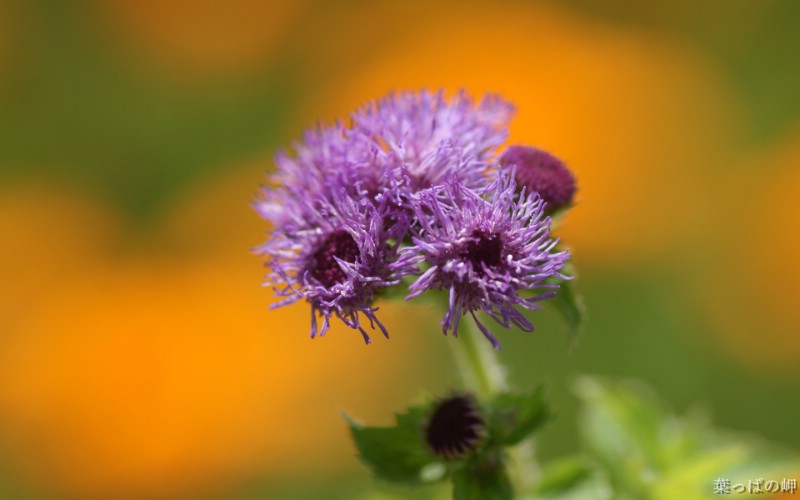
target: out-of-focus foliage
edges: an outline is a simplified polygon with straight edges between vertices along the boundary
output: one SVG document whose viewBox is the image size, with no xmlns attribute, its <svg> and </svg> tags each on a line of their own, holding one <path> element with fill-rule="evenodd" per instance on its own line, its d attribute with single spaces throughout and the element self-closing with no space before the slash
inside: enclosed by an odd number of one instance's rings
<svg viewBox="0 0 800 500">
<path fill-rule="evenodd" d="M 706 417 L 698 413 L 678 417 L 642 384 L 583 377 L 575 384 L 582 406 L 578 426 L 585 449 L 583 455 L 561 460 L 545 470 L 535 499 L 587 498 L 640 499 L 668 500 L 679 498 L 691 500 L 718 498 L 718 480 L 728 480 L 728 486 L 745 485 L 760 478 L 780 484 L 786 478 L 793 478 L 800 467 L 800 456 L 767 444 L 753 436 L 720 431 L 712 426 Z"/>
</svg>

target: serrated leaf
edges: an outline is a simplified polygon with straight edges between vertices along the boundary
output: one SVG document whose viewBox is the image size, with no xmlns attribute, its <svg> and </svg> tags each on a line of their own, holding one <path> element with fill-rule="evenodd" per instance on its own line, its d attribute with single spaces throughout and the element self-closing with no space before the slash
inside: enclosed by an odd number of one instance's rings
<svg viewBox="0 0 800 500">
<path fill-rule="evenodd" d="M 543 387 L 539 387 L 530 394 L 508 393 L 503 393 L 495 397 L 489 406 L 489 424 L 492 439 L 500 445 L 509 446 L 517 444 L 529 436 L 550 418 L 550 412 L 546 404 Z"/>
<path fill-rule="evenodd" d="M 502 457 L 497 454 L 489 454 L 471 462 L 464 467 L 458 468 L 451 473 L 453 484 L 453 500 L 509 500 L 514 498 L 514 492 Z"/>
<path fill-rule="evenodd" d="M 427 409 L 423 406 L 411 407 L 407 412 L 396 415 L 396 425 L 389 427 L 366 427 L 352 420 L 346 414 L 344 417 L 348 424 L 353 439 L 359 452 L 359 459 L 371 469 L 376 476 L 389 481 L 410 484 L 418 484 L 440 479 L 442 475 L 436 476 L 429 473 L 438 461 L 427 449 L 422 438 L 422 430 Z"/>
</svg>

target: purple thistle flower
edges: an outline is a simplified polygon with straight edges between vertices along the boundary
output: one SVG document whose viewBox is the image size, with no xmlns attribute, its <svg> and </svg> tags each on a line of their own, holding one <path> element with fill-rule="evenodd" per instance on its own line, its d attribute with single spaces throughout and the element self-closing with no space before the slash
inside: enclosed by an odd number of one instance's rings
<svg viewBox="0 0 800 500">
<path fill-rule="evenodd" d="M 366 105 L 352 115 L 354 130 L 372 138 L 401 165 L 411 180 L 411 189 L 418 190 L 442 184 L 453 175 L 461 182 L 471 188 L 477 188 L 485 185 L 485 174 L 497 148 L 506 140 L 508 124 L 514 112 L 513 106 L 496 95 L 488 95 L 476 106 L 463 90 L 448 101 L 441 90 L 435 94 L 424 90 L 416 93 L 408 92 L 393 94 Z"/>
<path fill-rule="evenodd" d="M 275 286 L 276 295 L 287 297 L 271 307 L 279 307 L 305 298 L 311 305 L 311 338 L 324 335 L 330 327 L 330 318 L 335 315 L 351 328 L 359 330 L 368 344 L 371 340 L 361 324 L 360 315 L 366 317 L 372 327 L 376 324 L 387 338 L 389 333 L 375 315 L 374 299 L 378 290 L 399 283 L 402 277 L 417 271 L 409 256 L 398 256 L 398 242 L 390 243 L 385 228 L 390 208 L 388 203 L 375 204 L 353 198 L 342 185 L 336 188 L 335 183 L 330 189 L 330 199 L 309 197 L 296 199 L 295 206 L 300 209 L 302 222 L 287 230 L 288 225 L 276 227 L 269 241 L 256 251 L 268 256 L 267 266 L 271 269 L 265 284 Z M 395 224 L 408 226 L 409 221 L 395 220 Z M 317 315 L 322 316 L 322 326 L 317 326 Z"/>
<path fill-rule="evenodd" d="M 510 146 L 501 156 L 499 162 L 502 167 L 516 167 L 515 174 L 515 180 L 520 187 L 525 187 L 528 192 L 538 192 L 547 204 L 546 211 L 551 212 L 567 206 L 572 202 L 576 189 L 576 182 L 572 173 L 561 160 L 546 151 L 527 146 Z"/>
<path fill-rule="evenodd" d="M 277 170 L 269 179 L 269 186 L 264 187 L 255 207 L 259 214 L 277 226 L 288 224 L 293 228 L 314 223 L 314 217 L 305 211 L 309 198 L 319 202 L 330 201 L 338 195 L 338 191 L 344 188 L 348 195 L 355 198 L 365 197 L 368 193 L 370 198 L 385 191 L 396 191 L 402 179 L 391 159 L 372 139 L 338 123 L 330 127 L 319 127 L 305 131 L 303 142 L 294 144 L 293 152 L 279 151 L 275 159 Z"/>
<path fill-rule="evenodd" d="M 516 195 L 514 181 L 502 167 L 525 169 L 524 161 L 514 160 L 512 147 L 498 164 L 497 149 L 505 140 L 513 106 L 496 96 L 487 96 L 476 105 L 463 91 L 448 100 L 442 91 L 436 92 L 397 93 L 364 106 L 350 117 L 353 125 L 337 124 L 308 130 L 292 150 L 276 154 L 276 170 L 254 204 L 257 211 L 272 224 L 271 239 L 256 250 L 267 257 L 268 281 L 284 299 L 273 307 L 304 299 L 310 303 L 312 315 L 311 337 L 325 334 L 334 315 L 369 339 L 361 324 L 362 315 L 387 334 L 375 315 L 374 299 L 382 289 L 398 284 L 404 276 L 420 272 L 414 265 L 425 261 L 431 265 L 409 289 L 411 299 L 430 289 L 448 289 L 451 303 L 441 323 L 445 333 L 451 329 L 456 336 L 461 315 L 469 313 L 496 349 L 500 343 L 474 315 L 480 309 L 504 326 L 531 331 L 534 327 L 516 308 L 537 309 L 537 302 L 555 294 L 551 291 L 532 298 L 522 298 L 518 292 L 530 289 L 555 289 L 559 286 L 543 282 L 550 277 L 566 278 L 558 273 L 568 258 L 567 252 L 553 252 L 556 242 L 549 238 L 549 218 L 543 216 L 545 193 Z M 488 174 L 501 170 L 493 184 L 487 189 Z"/>
<path fill-rule="evenodd" d="M 517 310 L 516 306 L 531 310 L 540 308 L 537 302 L 555 295 L 554 290 L 529 298 L 521 297 L 519 291 L 534 289 L 557 289 L 558 285 L 543 283 L 549 277 L 568 278 L 559 273 L 569 256 L 567 251 L 553 252 L 558 240 L 549 238 L 550 218 L 543 215 L 544 201 L 537 193 L 515 193 L 515 183 L 512 175 L 501 172 L 482 194 L 453 181 L 437 190 L 430 190 L 420 193 L 420 203 L 417 209 L 419 228 L 412 240 L 413 246 L 402 250 L 401 254 L 414 256 L 412 263 L 427 262 L 431 266 L 409 288 L 408 300 L 432 289 L 441 289 L 449 291 L 449 308 L 441 322 L 445 335 L 451 328 L 456 337 L 461 316 L 468 312 L 495 349 L 501 348 L 498 339 L 475 317 L 475 311 L 481 310 L 505 327 L 516 326 L 525 331 L 533 331 L 534 325 Z"/>
<path fill-rule="evenodd" d="M 440 185 L 453 176 L 470 188 L 482 188 L 486 182 L 486 172 L 497 148 L 507 137 L 507 125 L 513 113 L 513 106 L 496 96 L 487 96 L 476 106 L 463 91 L 448 101 L 443 92 L 433 93 L 424 91 L 394 94 L 365 106 L 352 115 L 352 128 L 339 122 L 329 127 L 318 126 L 305 132 L 302 141 L 294 144 L 291 152 L 281 151 L 276 156 L 277 171 L 269 178 L 269 185 L 263 187 L 255 206 L 258 213 L 278 227 L 293 231 L 311 227 L 315 222 L 314 215 L 306 210 L 308 197 L 321 202 L 330 201 L 343 186 L 350 197 L 380 204 L 386 197 L 397 214 L 388 214 L 389 220 L 413 216 L 414 194 L 423 189 Z M 390 230 L 392 237 L 404 238 L 403 226 L 397 226 Z"/>
</svg>

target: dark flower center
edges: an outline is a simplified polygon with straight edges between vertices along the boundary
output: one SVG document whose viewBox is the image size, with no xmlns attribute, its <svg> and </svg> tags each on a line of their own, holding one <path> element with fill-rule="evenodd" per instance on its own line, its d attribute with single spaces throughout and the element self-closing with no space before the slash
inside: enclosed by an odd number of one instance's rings
<svg viewBox="0 0 800 500">
<path fill-rule="evenodd" d="M 335 258 L 351 263 L 355 262 L 359 254 L 359 249 L 354 237 L 344 230 L 338 230 L 331 233 L 321 241 L 316 251 L 311 255 L 309 271 L 311 276 L 324 286 L 329 287 L 346 280 L 347 276 L 341 268 Z"/>
<path fill-rule="evenodd" d="M 476 450 L 483 434 L 485 423 L 476 406 L 474 399 L 468 395 L 458 395 L 440 402 L 434 411 L 425 433 L 425 438 L 429 447 L 436 455 L 446 458 L 457 458 Z"/>
<path fill-rule="evenodd" d="M 476 229 L 471 235 L 473 239 L 467 242 L 462 252 L 462 257 L 471 262 L 476 272 L 483 272 L 483 264 L 490 269 L 502 263 L 502 255 L 503 243 L 499 235 L 495 234 L 490 234 Z"/>
<path fill-rule="evenodd" d="M 562 161 L 548 152 L 531 147 L 519 146 L 510 146 L 499 159 L 501 165 L 505 167 L 516 165 L 517 169 L 515 179 L 519 188 L 526 187 L 528 192 L 536 191 L 547 204 L 547 210 L 552 211 L 570 204 L 576 192 L 576 182 L 574 176 Z"/>
</svg>

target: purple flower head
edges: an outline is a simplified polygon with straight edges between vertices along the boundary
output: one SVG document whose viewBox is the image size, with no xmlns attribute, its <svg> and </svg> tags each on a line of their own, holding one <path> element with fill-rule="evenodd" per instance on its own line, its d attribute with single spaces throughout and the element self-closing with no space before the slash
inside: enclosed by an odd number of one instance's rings
<svg viewBox="0 0 800 500">
<path fill-rule="evenodd" d="M 409 288 L 408 300 L 432 289 L 441 289 L 449 291 L 449 308 L 441 322 L 444 334 L 451 329 L 457 335 L 459 319 L 468 312 L 483 333 L 496 349 L 501 348 L 498 340 L 475 316 L 475 311 L 483 311 L 504 327 L 516 326 L 525 331 L 533 331 L 534 325 L 517 310 L 516 306 L 531 310 L 539 308 L 537 302 L 553 296 L 554 290 L 527 299 L 520 296 L 521 291 L 533 289 L 555 289 L 559 286 L 543 283 L 549 277 L 569 279 L 558 272 L 569 258 L 567 251 L 553 252 L 557 241 L 549 237 L 550 218 L 543 215 L 544 201 L 537 193 L 524 193 L 517 197 L 513 176 L 501 171 L 491 185 L 482 192 L 471 190 L 456 182 L 449 183 L 438 190 L 429 190 L 420 194 L 420 203 L 417 210 L 419 228 L 411 246 L 401 252 L 406 255 L 413 254 L 413 263 L 426 262 L 431 265 Z"/>
<path fill-rule="evenodd" d="M 508 121 L 513 113 L 513 106 L 496 96 L 486 96 L 477 106 L 463 91 L 448 101 L 443 92 L 433 93 L 423 91 L 394 94 L 365 106 L 352 115 L 352 127 L 339 122 L 329 127 L 318 126 L 305 132 L 302 141 L 294 144 L 292 150 L 278 152 L 275 160 L 277 169 L 261 192 L 254 206 L 260 215 L 278 227 L 293 230 L 312 227 L 315 222 L 314 213 L 307 210 L 307 199 L 312 198 L 321 203 L 330 202 L 343 187 L 349 197 L 373 203 L 384 203 L 384 198 L 396 213 L 388 214 L 388 221 L 413 216 L 414 195 L 418 191 L 442 184 L 452 176 L 472 189 L 485 186 L 488 166 L 498 147 L 506 138 Z M 391 231 L 392 236 L 403 239 L 403 226 L 394 226 Z"/>
<path fill-rule="evenodd" d="M 292 227 L 314 224 L 314 215 L 305 210 L 309 199 L 314 199 L 318 203 L 331 202 L 343 187 L 349 197 L 356 198 L 368 197 L 372 199 L 384 192 L 397 191 L 403 180 L 392 160 L 372 139 L 338 123 L 330 127 L 319 127 L 305 131 L 303 142 L 294 144 L 293 152 L 281 151 L 275 157 L 277 170 L 269 179 L 269 186 L 263 188 L 259 199 L 255 205 L 257 212 L 277 226 L 288 224 Z"/>
<path fill-rule="evenodd" d="M 354 130 L 370 137 L 402 167 L 411 180 L 411 189 L 418 190 L 442 184 L 454 174 L 458 180 L 471 188 L 484 186 L 486 170 L 497 149 L 506 139 L 508 124 L 514 112 L 513 106 L 496 95 L 488 95 L 476 106 L 464 91 L 459 92 L 451 100 L 446 99 L 443 91 L 432 93 L 424 90 L 420 92 L 406 92 L 390 95 L 380 100 L 368 104 L 352 115 Z"/>
<path fill-rule="evenodd" d="M 553 277 L 566 278 L 559 273 L 569 254 L 555 251 L 556 241 L 549 237 L 550 219 L 544 215 L 546 202 L 555 207 L 568 204 L 574 193 L 574 178 L 556 158 L 531 148 L 512 147 L 498 160 L 498 148 L 505 140 L 513 106 L 496 96 L 487 96 L 476 104 L 463 91 L 447 99 L 442 91 L 396 93 L 366 105 L 351 115 L 351 123 L 317 127 L 304 132 L 303 140 L 276 155 L 276 169 L 255 203 L 256 210 L 272 224 L 270 240 L 256 250 L 267 257 L 267 281 L 283 299 L 275 307 L 305 299 L 312 307 L 311 337 L 325 334 L 334 315 L 370 340 L 361 323 L 364 317 L 387 334 L 375 315 L 374 299 L 385 288 L 399 284 L 404 276 L 420 273 L 415 265 L 424 262 L 427 269 L 409 288 L 409 299 L 435 288 L 449 291 L 449 308 L 442 320 L 443 331 L 457 333 L 460 317 L 469 313 L 496 349 L 500 343 L 474 314 L 482 310 L 506 328 L 513 325 L 530 332 L 534 327 L 517 308 L 537 309 L 537 302 L 553 295 L 554 290 L 532 297 L 519 295 L 528 289 L 558 289 L 546 279 Z M 497 175 L 488 187 L 490 175 Z M 519 183 L 521 194 L 514 191 Z"/>
<path fill-rule="evenodd" d="M 389 217 L 389 203 L 376 204 L 350 197 L 343 185 L 337 190 L 331 187 L 330 198 L 316 197 L 295 200 L 296 206 L 301 209 L 303 222 L 287 230 L 288 225 L 274 228 L 271 240 L 256 250 L 268 257 L 267 265 L 271 270 L 265 284 L 275 286 L 276 294 L 286 298 L 272 306 L 277 307 L 303 299 L 311 304 L 311 337 L 324 335 L 330 327 L 330 317 L 336 316 L 351 328 L 359 330 L 368 344 L 371 340 L 361 324 L 360 315 L 366 317 L 372 327 L 376 324 L 387 338 L 389 334 L 375 315 L 374 300 L 377 292 L 383 288 L 397 284 L 403 276 L 417 271 L 408 256 L 398 256 L 398 242 L 390 243 L 385 228 L 385 222 Z M 408 225 L 408 221 L 395 220 L 395 224 Z M 322 316 L 322 326 L 317 325 L 317 315 Z"/>
<path fill-rule="evenodd" d="M 499 162 L 502 167 L 516 167 L 515 176 L 518 185 L 526 188 L 528 192 L 538 192 L 547 205 L 547 211 L 551 212 L 571 204 L 576 190 L 576 182 L 574 176 L 562 161 L 546 151 L 527 146 L 510 146 L 501 156 Z"/>
</svg>

